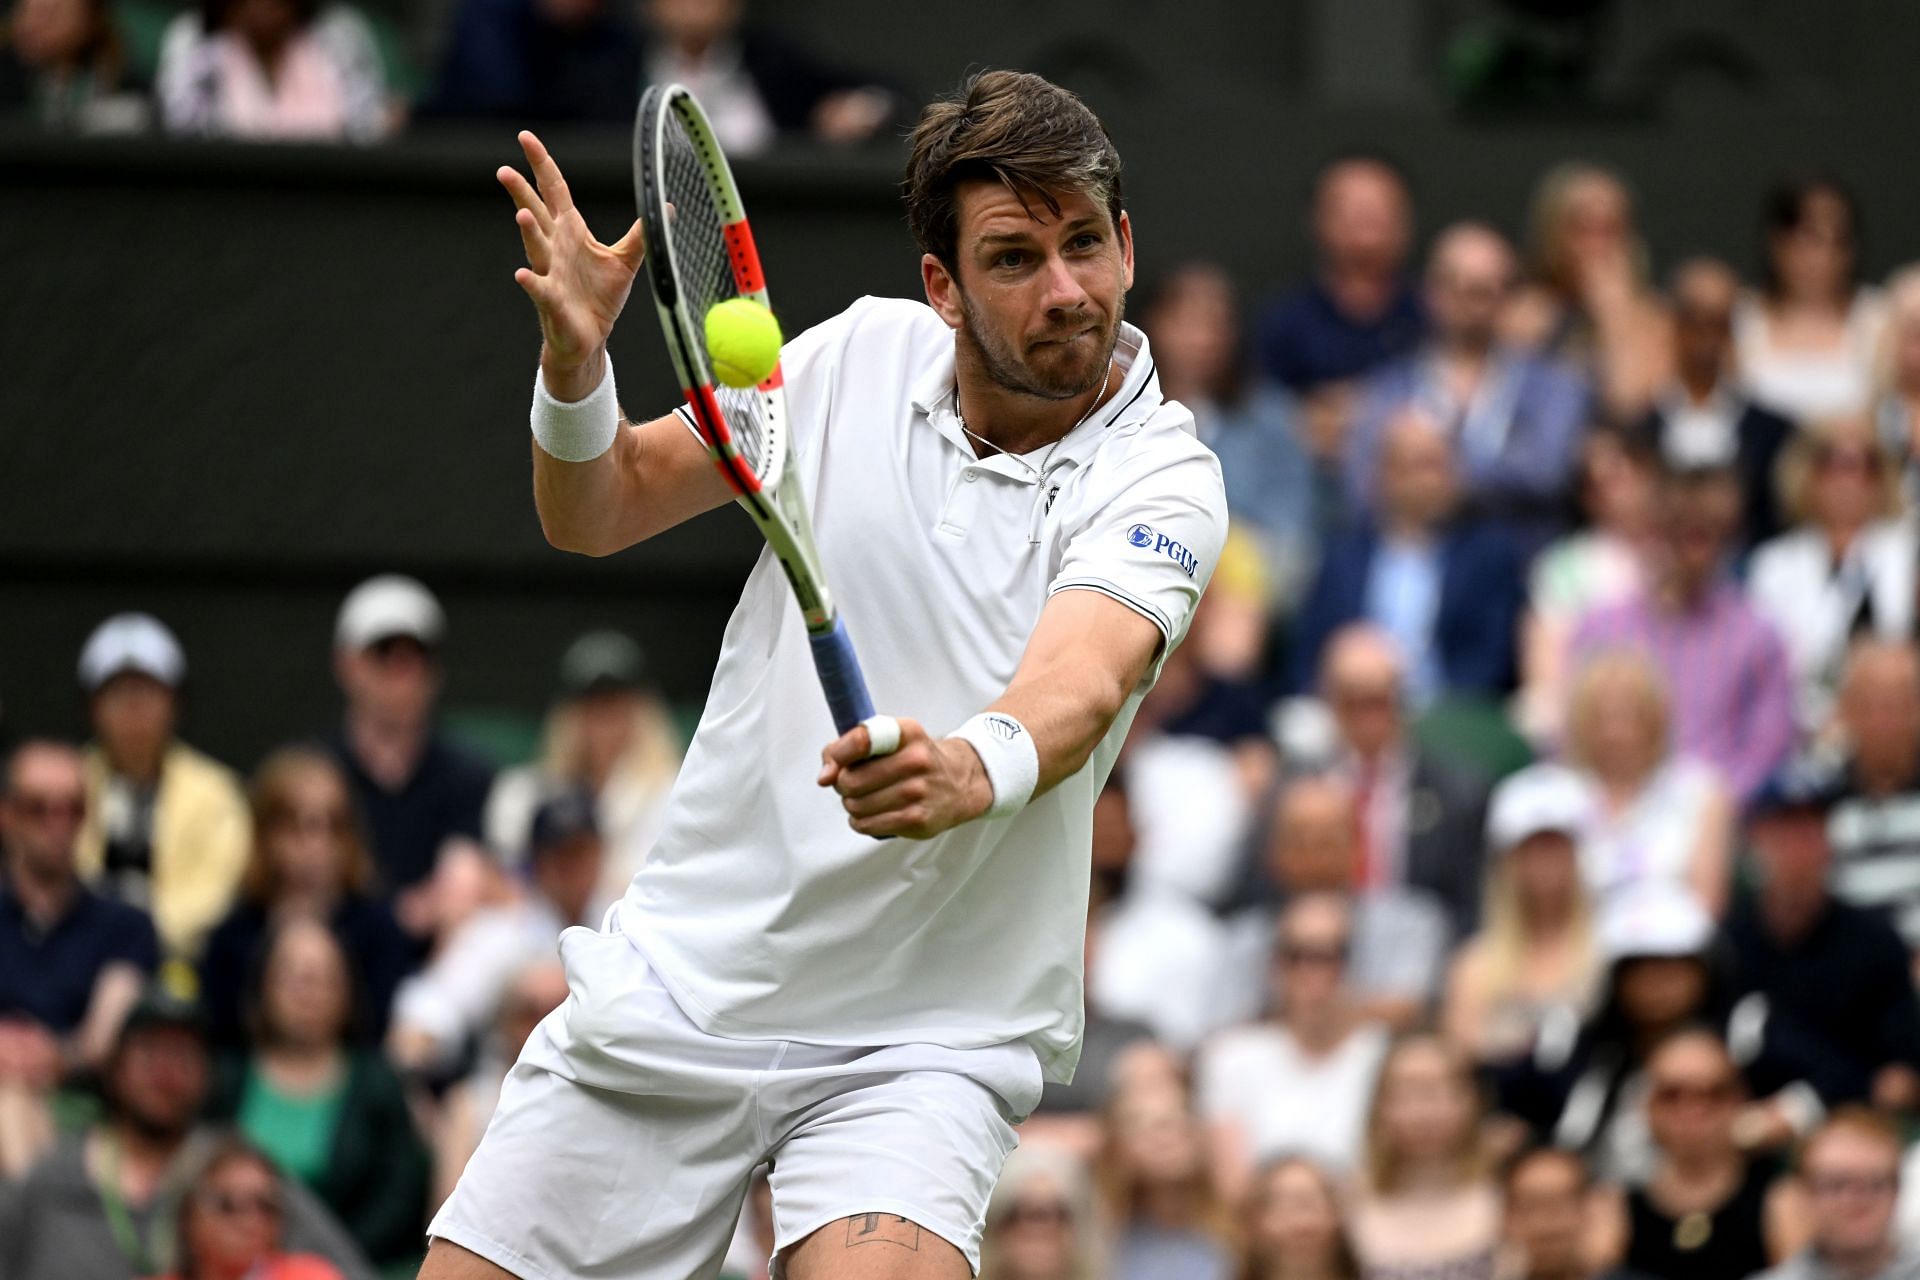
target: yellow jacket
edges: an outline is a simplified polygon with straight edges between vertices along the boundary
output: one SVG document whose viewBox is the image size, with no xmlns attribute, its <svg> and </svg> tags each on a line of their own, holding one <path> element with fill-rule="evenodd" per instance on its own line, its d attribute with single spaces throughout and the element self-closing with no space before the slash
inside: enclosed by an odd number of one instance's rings
<svg viewBox="0 0 1920 1280">
<path fill-rule="evenodd" d="M 206 934 L 229 910 L 251 851 L 251 809 L 234 773 L 211 758 L 176 740 L 164 755 L 154 809 L 152 864 L 154 922 L 168 953 L 190 959 L 196 956 Z M 89 811 L 78 841 L 78 868 L 83 879 L 96 880 L 104 869 L 105 833 L 100 815 L 109 771 L 103 752 L 94 744 L 84 754 Z"/>
</svg>

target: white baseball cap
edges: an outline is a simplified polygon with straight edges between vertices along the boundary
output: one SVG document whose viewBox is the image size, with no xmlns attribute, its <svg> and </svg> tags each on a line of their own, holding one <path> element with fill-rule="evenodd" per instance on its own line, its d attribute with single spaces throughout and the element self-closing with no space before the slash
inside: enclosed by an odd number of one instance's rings
<svg viewBox="0 0 1920 1280">
<path fill-rule="evenodd" d="M 150 677 L 171 688 L 179 687 L 186 673 L 186 657 L 176 637 L 161 621 L 146 613 L 128 612 L 111 616 L 96 627 L 83 646 L 78 665 L 78 679 L 88 694 L 96 692 L 112 678 L 123 673 L 136 672 Z"/>
<path fill-rule="evenodd" d="M 1488 810 L 1487 837 L 1495 852 L 1507 852 L 1532 836 L 1545 832 L 1563 833 L 1578 839 L 1587 829 L 1594 815 L 1591 788 L 1576 772 L 1562 765 L 1547 763 L 1526 767 L 1503 780 L 1493 793 Z"/>
<path fill-rule="evenodd" d="M 445 633 L 445 617 L 441 606 L 430 590 L 414 578 L 396 574 L 374 576 L 353 589 L 343 602 L 336 621 L 335 644 L 337 649 L 362 650 L 391 637 L 409 637 L 430 648 L 438 645 Z"/>
<path fill-rule="evenodd" d="M 1610 962 L 1643 957 L 1698 957 L 1708 951 L 1714 935 L 1715 922 L 1694 893 L 1678 883 L 1658 879 L 1643 881 L 1623 889 L 1608 899 L 1600 915 L 1599 934 L 1602 950 Z"/>
</svg>

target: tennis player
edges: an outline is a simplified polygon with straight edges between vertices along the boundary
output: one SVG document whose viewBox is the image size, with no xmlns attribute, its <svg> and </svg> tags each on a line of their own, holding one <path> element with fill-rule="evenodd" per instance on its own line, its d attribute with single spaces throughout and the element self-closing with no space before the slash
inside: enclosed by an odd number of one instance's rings
<svg viewBox="0 0 1920 1280">
<path fill-rule="evenodd" d="M 1142 697 L 1187 627 L 1226 534 L 1221 472 L 1180 404 L 1163 401 L 1145 336 L 1121 320 L 1135 261 L 1116 148 L 1080 99 L 1034 75 L 990 71 L 925 112 L 913 136 L 905 191 L 927 302 L 866 298 L 788 343 L 782 359 L 793 434 L 824 564 L 883 715 L 835 738 L 795 602 L 771 554 L 761 555 L 728 626 L 708 700 L 649 861 L 600 932 L 573 927 L 560 938 L 572 995 L 528 1041 L 477 1154 L 434 1223 L 424 1277 L 709 1277 L 717 1272 L 755 1165 L 770 1161 L 779 1273 L 793 1280 L 962 1280 L 976 1269 L 988 1195 L 1045 1080 L 1069 1080 L 1079 1053 L 1092 807 Z M 529 262 L 516 276 L 537 307 L 544 338 L 533 413 L 535 502 L 554 546 L 610 554 L 727 502 L 732 495 L 684 419 L 620 423 L 605 344 L 642 260 L 640 225 L 610 246 L 593 240 L 551 155 L 521 135 L 537 187 L 503 168 Z M 559 462 L 540 441 L 572 455 L 596 432 L 608 443 L 592 461 Z"/>
</svg>

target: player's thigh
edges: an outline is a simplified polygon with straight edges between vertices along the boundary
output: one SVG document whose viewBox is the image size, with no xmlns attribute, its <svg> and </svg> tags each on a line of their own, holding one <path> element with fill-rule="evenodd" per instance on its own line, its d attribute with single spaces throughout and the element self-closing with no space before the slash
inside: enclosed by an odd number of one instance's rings
<svg viewBox="0 0 1920 1280">
<path fill-rule="evenodd" d="M 886 1213 L 863 1213 L 822 1226 L 788 1252 L 784 1266 L 784 1280 L 969 1280 L 971 1269 L 966 1257 L 950 1241 L 902 1216 Z"/>
<path fill-rule="evenodd" d="M 521 1280 L 523 1279 L 447 1239 L 434 1239 L 416 1280 Z"/>
</svg>

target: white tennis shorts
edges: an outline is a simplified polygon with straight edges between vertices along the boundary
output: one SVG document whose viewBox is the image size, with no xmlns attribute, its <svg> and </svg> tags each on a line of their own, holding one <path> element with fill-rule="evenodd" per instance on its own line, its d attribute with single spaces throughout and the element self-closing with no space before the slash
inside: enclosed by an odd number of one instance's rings
<svg viewBox="0 0 1920 1280">
<path fill-rule="evenodd" d="M 498 1108 L 453 1194 L 431 1223 L 430 1234 L 464 1247 L 527 1280 L 621 1277 L 625 1280 L 700 1280 L 718 1273 L 755 1167 L 769 1160 L 777 1249 L 785 1250 L 834 1220 L 865 1213 L 898 1215 L 954 1244 L 977 1274 L 985 1205 L 1016 1138 L 1012 1126 L 1031 1112 L 1042 1090 L 1041 1067 L 1031 1047 L 1018 1042 L 967 1051 L 921 1044 L 860 1048 L 728 1039 L 704 1033 L 681 1012 L 635 945 L 612 925 L 604 932 L 574 926 L 560 936 L 571 996 L 538 1027 L 504 1083 Z"/>
</svg>

